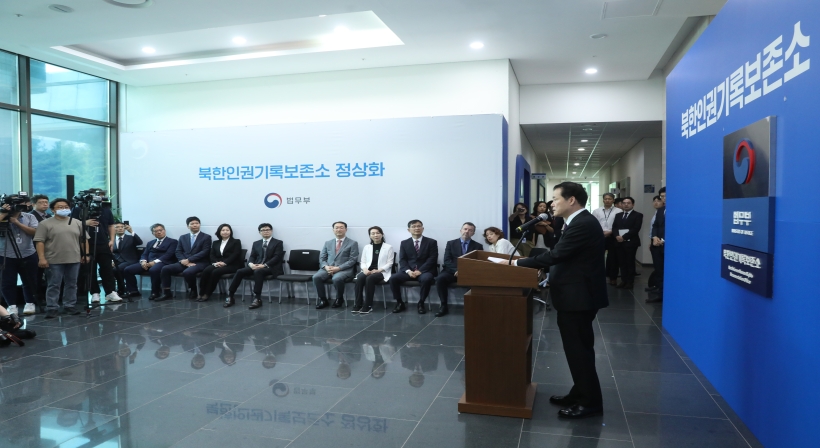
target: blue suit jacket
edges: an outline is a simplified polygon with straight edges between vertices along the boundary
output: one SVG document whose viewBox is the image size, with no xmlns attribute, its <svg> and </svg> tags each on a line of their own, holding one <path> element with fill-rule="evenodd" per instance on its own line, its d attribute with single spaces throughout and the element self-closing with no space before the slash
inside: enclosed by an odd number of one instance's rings
<svg viewBox="0 0 820 448">
<path fill-rule="evenodd" d="M 420 245 L 419 255 L 416 254 L 414 244 L 412 237 L 400 243 L 400 255 L 399 262 L 400 272 L 404 272 L 411 270 L 415 267 L 422 273 L 429 272 L 435 275 L 438 256 L 438 248 L 436 240 L 423 236 Z"/>
<path fill-rule="evenodd" d="M 146 246 L 141 259 L 149 262 L 158 259 L 165 264 L 171 264 L 176 262 L 175 252 L 178 242 L 174 239 L 166 237 L 160 246 L 156 248 L 153 247 L 157 240 L 156 239 L 150 240 Z"/>
<path fill-rule="evenodd" d="M 197 236 L 193 246 L 191 248 L 190 233 L 181 235 L 178 241 L 175 254 L 178 261 L 188 259 L 190 262 L 209 261 L 210 257 L 211 242 L 212 240 L 211 235 L 200 232 Z"/>
</svg>

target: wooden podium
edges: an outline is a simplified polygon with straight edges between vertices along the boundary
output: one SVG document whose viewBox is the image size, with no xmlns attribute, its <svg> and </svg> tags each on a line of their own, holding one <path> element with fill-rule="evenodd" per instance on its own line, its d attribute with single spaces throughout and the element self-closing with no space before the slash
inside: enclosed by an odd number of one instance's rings
<svg viewBox="0 0 820 448">
<path fill-rule="evenodd" d="M 466 391 L 458 403 L 458 412 L 524 418 L 531 418 L 537 383 L 531 382 L 532 361 L 533 305 L 531 298 L 531 288 L 537 287 L 537 269 L 498 264 L 488 261 L 488 257 L 504 257 L 500 254 L 483 251 L 473 251 L 458 258 L 458 284 L 471 287 L 464 297 L 465 365 L 465 383 Z"/>
</svg>

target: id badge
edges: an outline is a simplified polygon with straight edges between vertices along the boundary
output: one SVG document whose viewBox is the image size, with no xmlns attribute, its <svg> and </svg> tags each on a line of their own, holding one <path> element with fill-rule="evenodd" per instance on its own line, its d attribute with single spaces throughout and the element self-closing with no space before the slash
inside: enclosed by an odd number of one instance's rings
<svg viewBox="0 0 820 448">
<path fill-rule="evenodd" d="M 16 243 L 18 246 L 22 244 L 22 240 L 21 236 L 18 235 L 16 238 Z"/>
</svg>

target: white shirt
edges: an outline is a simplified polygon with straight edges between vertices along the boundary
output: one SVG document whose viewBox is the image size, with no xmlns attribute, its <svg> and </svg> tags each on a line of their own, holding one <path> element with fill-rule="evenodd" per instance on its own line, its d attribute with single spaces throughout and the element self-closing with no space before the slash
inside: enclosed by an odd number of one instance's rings
<svg viewBox="0 0 820 448">
<path fill-rule="evenodd" d="M 516 247 L 507 240 L 501 237 L 496 243 L 489 246 L 489 251 L 492 252 L 501 254 L 508 255 L 512 254 Z M 515 252 L 516 256 L 520 255 L 516 250 Z"/>
<path fill-rule="evenodd" d="M 597 218 L 601 226 L 604 231 L 611 231 L 615 216 L 623 211 L 622 209 L 613 206 L 608 209 L 602 207 L 593 211 L 592 215 Z"/>
<path fill-rule="evenodd" d="M 224 253 L 224 249 L 226 246 L 229 240 L 222 240 L 220 244 L 220 254 L 223 255 Z"/>
</svg>

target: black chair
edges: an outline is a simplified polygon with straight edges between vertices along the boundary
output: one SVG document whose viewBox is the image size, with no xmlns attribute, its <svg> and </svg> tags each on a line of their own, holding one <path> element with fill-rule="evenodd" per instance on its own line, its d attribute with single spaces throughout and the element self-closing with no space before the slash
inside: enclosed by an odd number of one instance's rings
<svg viewBox="0 0 820 448">
<path fill-rule="evenodd" d="M 387 309 L 387 298 L 385 290 L 385 286 L 389 283 L 388 282 L 383 280 L 377 285 L 381 286 L 383 296 L 383 300 L 384 308 Z M 398 264 L 394 262 L 391 268 L 391 274 L 395 274 L 396 273 L 398 268 Z"/>
<path fill-rule="evenodd" d="M 283 283 L 305 283 L 308 305 L 310 305 L 310 290 L 307 283 L 312 281 L 313 274 L 320 269 L 320 251 L 308 249 L 291 249 L 287 262 L 290 271 L 310 271 L 312 274 L 292 274 L 294 273 L 280 275 L 277 279 L 280 283 L 278 300 L 281 304 L 281 289 Z"/>
<path fill-rule="evenodd" d="M 409 288 L 420 287 L 420 283 L 416 280 L 409 280 L 401 285 L 402 292 L 404 293 L 404 298 L 405 303 L 409 303 L 409 302 L 406 296 L 406 289 Z M 435 272 L 434 277 L 438 276 L 440 268 L 440 264 L 436 264 L 436 268 Z M 433 310 L 431 305 L 428 301 L 427 305 L 429 310 Z"/>
<path fill-rule="evenodd" d="M 549 249 L 543 248 L 532 248 L 530 251 L 529 257 L 534 257 L 544 253 L 549 252 Z M 540 302 L 545 305 L 549 306 L 546 301 L 539 297 L 534 295 L 533 297 L 536 301 Z"/>
</svg>

